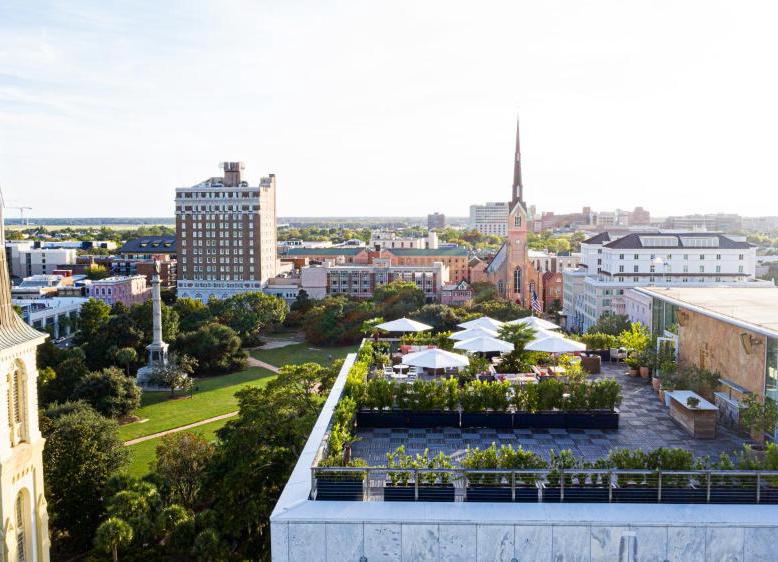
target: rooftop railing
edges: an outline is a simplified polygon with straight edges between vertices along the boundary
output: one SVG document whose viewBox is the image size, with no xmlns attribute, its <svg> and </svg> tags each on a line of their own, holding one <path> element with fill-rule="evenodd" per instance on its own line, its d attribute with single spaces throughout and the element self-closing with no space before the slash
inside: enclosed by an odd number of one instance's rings
<svg viewBox="0 0 778 562">
<path fill-rule="evenodd" d="M 774 504 L 778 504 L 778 471 L 714 470 L 688 470 L 684 471 L 597 469 L 556 469 L 516 470 L 451 468 L 325 467 L 312 467 L 312 483 L 310 495 L 311 500 L 370 501 L 429 501 L 559 503 Z"/>
</svg>

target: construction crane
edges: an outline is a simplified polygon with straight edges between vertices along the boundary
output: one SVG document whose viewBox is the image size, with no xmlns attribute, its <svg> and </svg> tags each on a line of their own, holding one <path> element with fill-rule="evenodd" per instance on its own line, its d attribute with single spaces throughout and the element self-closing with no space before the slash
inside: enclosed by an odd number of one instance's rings
<svg viewBox="0 0 778 562">
<path fill-rule="evenodd" d="M 25 219 L 25 211 L 31 211 L 33 207 L 25 206 L 8 206 L 4 208 L 11 209 L 15 209 L 20 211 L 20 218 L 21 224 L 25 226 L 29 226 L 29 216 Z"/>
</svg>

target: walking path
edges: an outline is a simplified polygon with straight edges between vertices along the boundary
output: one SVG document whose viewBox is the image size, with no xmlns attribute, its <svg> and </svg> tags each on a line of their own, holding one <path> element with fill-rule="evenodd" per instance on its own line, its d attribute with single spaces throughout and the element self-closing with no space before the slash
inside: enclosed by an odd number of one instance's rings
<svg viewBox="0 0 778 562">
<path fill-rule="evenodd" d="M 216 416 L 178 427 L 148 435 L 126 441 L 123 445 L 128 446 L 154 439 L 170 434 L 186 430 L 220 420 L 236 416 L 240 412 L 236 411 L 233 411 L 228 413 Z"/>
<path fill-rule="evenodd" d="M 129 440 L 123 443 L 126 446 L 135 445 L 135 444 L 154 439 L 173 433 L 183 431 L 217 421 L 235 416 L 239 413 L 238 410 L 201 420 L 196 422 L 167 430 Z M 255 358 L 247 353 L 247 363 L 251 366 L 264 368 L 275 373 L 279 373 L 279 368 L 275 366 Z"/>
</svg>

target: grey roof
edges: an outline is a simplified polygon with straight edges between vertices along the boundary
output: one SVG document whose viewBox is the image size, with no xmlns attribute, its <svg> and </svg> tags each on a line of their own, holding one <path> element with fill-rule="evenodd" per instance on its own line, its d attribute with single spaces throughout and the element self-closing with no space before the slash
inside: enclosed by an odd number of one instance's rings
<svg viewBox="0 0 778 562">
<path fill-rule="evenodd" d="M 649 245 L 644 245 L 642 238 L 647 237 L 657 238 L 673 237 L 677 239 L 677 246 L 673 247 L 680 249 L 707 250 L 705 249 L 748 249 L 752 247 L 748 242 L 740 242 L 718 233 L 699 233 L 695 232 L 685 233 L 666 233 L 648 232 L 646 233 L 632 233 L 605 244 L 605 247 L 613 249 L 662 249 L 666 250 L 674 248 L 662 245 L 655 246 Z M 688 246 L 684 244 L 684 239 L 698 239 L 701 238 L 716 238 L 718 242 L 717 246 L 706 247 Z"/>
<path fill-rule="evenodd" d="M 283 255 L 292 256 L 298 255 L 299 256 L 337 256 L 342 255 L 355 256 L 367 249 L 364 247 L 340 247 L 314 248 L 296 247 L 294 248 L 287 248 Z"/>
<path fill-rule="evenodd" d="M 145 236 L 125 242 L 118 251 L 120 253 L 153 253 L 157 254 L 176 253 L 176 237 L 173 235 L 168 235 L 164 236 Z"/>
<path fill-rule="evenodd" d="M 459 247 L 443 247 L 445 248 L 432 249 L 426 248 L 422 249 L 416 248 L 388 248 L 387 251 L 397 256 L 426 256 L 459 257 L 468 256 L 469 254 L 467 249 Z"/>
<path fill-rule="evenodd" d="M 582 243 L 587 244 L 602 244 L 611 240 L 609 233 L 606 231 L 597 234 L 583 241 Z"/>
</svg>

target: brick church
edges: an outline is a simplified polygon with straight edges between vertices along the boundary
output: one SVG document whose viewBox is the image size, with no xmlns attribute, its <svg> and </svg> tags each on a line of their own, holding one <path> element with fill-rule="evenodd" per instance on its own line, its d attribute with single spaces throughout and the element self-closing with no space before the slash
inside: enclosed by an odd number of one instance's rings
<svg viewBox="0 0 778 562">
<path fill-rule="evenodd" d="M 543 310 L 543 274 L 536 269 L 528 257 L 527 237 L 528 233 L 528 208 L 524 200 L 521 163 L 519 125 L 517 121 L 512 197 L 509 203 L 509 208 L 506 240 L 492 260 L 487 264 L 483 272 L 483 279 L 494 284 L 500 295 L 526 308 L 534 308 L 538 312 Z M 535 299 L 533 304 L 533 294 Z"/>
</svg>

